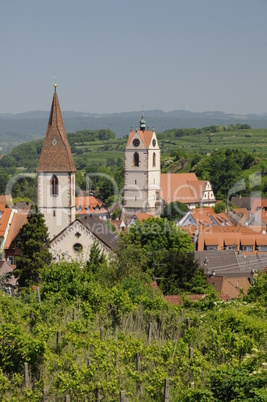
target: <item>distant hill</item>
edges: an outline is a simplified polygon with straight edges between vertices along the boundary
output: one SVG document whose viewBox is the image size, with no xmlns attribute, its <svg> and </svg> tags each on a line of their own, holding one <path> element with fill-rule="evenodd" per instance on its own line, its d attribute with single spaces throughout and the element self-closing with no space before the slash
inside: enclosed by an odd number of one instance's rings
<svg viewBox="0 0 267 402">
<path fill-rule="evenodd" d="M 241 123 L 245 123 L 254 128 L 267 128 L 267 113 L 262 115 L 242 115 L 226 114 L 219 111 L 196 113 L 184 110 L 178 110 L 169 112 L 165 112 L 161 110 L 149 110 L 145 112 L 145 119 L 150 128 L 154 127 L 157 133 L 174 128 L 200 128 L 212 125 L 225 125 Z M 32 111 L 30 112 L 15 114 L 0 114 L 0 146 L 5 152 L 17 145 L 25 142 L 44 137 L 46 131 L 49 113 L 44 111 Z M 66 131 L 68 132 L 74 132 L 85 129 L 97 130 L 104 129 L 109 129 L 116 133 L 117 137 L 120 138 L 129 133 L 131 127 L 135 128 L 139 123 L 142 112 L 130 112 L 107 114 L 96 114 L 67 111 L 62 113 Z"/>
</svg>

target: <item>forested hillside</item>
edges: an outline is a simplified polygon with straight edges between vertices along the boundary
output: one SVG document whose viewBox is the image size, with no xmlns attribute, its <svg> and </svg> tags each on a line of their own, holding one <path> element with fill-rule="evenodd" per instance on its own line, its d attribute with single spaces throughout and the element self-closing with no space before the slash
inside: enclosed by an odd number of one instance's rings
<svg viewBox="0 0 267 402">
<path fill-rule="evenodd" d="M 207 179 L 211 181 L 217 198 L 225 200 L 235 194 L 249 195 L 252 191 L 267 195 L 266 161 L 267 149 L 265 145 L 267 134 L 267 129 L 252 129 L 246 124 L 232 126 L 211 126 L 200 129 L 173 129 L 157 134 L 161 151 L 161 172 L 195 172 L 199 179 Z M 109 130 L 84 130 L 68 134 L 68 138 L 74 158 L 77 170 L 76 179 L 77 188 L 85 189 L 88 184 L 86 176 L 90 177 L 90 188 L 100 190 L 102 200 L 108 203 L 112 203 L 114 199 L 114 190 L 113 185 L 106 177 L 110 177 L 114 179 L 118 187 L 118 191 L 122 191 L 124 178 L 124 151 L 128 136 L 118 139 L 115 133 Z M 16 147 L 0 160 L 0 175 L 1 179 L 0 192 L 4 191 L 6 185 L 12 176 L 19 174 L 31 173 L 35 174 L 42 146 L 43 140 L 36 140 Z M 36 195 L 33 190 L 28 191 L 35 183 L 35 177 L 19 179 L 12 191 L 13 197 L 25 197 L 27 192 L 34 202 Z"/>
</svg>

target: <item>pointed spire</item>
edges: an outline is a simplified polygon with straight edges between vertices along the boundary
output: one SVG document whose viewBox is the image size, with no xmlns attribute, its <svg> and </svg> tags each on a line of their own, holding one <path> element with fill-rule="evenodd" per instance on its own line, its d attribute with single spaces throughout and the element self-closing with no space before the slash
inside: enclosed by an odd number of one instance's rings
<svg viewBox="0 0 267 402">
<path fill-rule="evenodd" d="M 57 94 L 56 91 L 57 85 L 55 82 L 54 87 L 54 93 L 51 108 L 48 124 L 47 130 L 43 145 L 37 170 L 37 172 L 72 172 L 76 171 L 75 165 L 65 130 L 61 111 Z"/>
</svg>

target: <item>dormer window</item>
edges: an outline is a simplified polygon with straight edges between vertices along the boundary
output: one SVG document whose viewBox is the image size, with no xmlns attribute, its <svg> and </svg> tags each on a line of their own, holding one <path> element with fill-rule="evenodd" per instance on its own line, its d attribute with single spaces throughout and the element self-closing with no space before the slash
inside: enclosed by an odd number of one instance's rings
<svg viewBox="0 0 267 402">
<path fill-rule="evenodd" d="M 56 175 L 53 175 L 51 179 L 51 195 L 54 196 L 58 196 L 58 179 Z"/>
<path fill-rule="evenodd" d="M 136 151 L 134 154 L 134 165 L 135 167 L 139 167 L 139 155 Z"/>
</svg>

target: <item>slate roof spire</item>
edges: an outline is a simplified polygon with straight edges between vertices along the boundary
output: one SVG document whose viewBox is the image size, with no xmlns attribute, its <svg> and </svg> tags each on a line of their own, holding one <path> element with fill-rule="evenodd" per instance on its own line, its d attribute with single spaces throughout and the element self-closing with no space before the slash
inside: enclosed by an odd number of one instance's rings
<svg viewBox="0 0 267 402">
<path fill-rule="evenodd" d="M 58 84 L 54 83 L 54 93 L 51 108 L 48 124 L 47 130 L 42 149 L 37 170 L 37 172 L 75 172 L 76 170 L 73 158 L 69 144 L 64 126 L 62 115 L 56 90 Z"/>
</svg>

